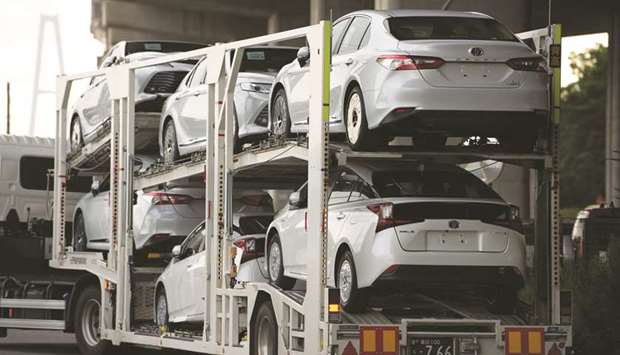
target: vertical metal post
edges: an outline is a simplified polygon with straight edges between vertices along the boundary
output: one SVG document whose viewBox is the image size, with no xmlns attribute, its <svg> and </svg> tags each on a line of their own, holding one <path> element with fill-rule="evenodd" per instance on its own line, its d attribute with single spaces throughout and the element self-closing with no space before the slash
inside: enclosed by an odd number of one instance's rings
<svg viewBox="0 0 620 355">
<path fill-rule="evenodd" d="M 10 133 L 10 119 L 11 107 L 10 86 L 10 82 L 7 82 L 6 85 L 6 134 L 9 135 Z"/>
<path fill-rule="evenodd" d="M 560 111 L 561 68 L 557 67 L 552 71 L 551 94 L 552 119 L 551 126 L 551 153 L 550 198 L 550 261 L 550 300 L 551 322 L 554 324 L 560 324 L 560 308 L 560 296 L 561 286 L 560 282 L 561 254 L 560 208 L 559 149 L 558 141 L 559 137 Z M 561 45 L 561 25 L 551 25 L 551 43 Z"/>
<path fill-rule="evenodd" d="M 65 76 L 58 76 L 56 80 L 56 133 L 55 148 L 54 171 L 54 182 L 53 223 L 53 238 L 52 263 L 57 263 L 64 257 L 65 249 L 65 195 L 67 167 L 66 162 L 67 126 L 67 110 L 69 95 L 72 85 L 72 81 L 68 81 Z"/>
<path fill-rule="evenodd" d="M 608 76 L 607 89 L 608 93 L 607 98 L 606 130 L 607 134 L 606 141 L 606 198 L 608 202 L 613 202 L 615 206 L 620 206 L 620 97 L 620 8 L 612 9 L 611 17 L 611 29 L 609 33 L 608 58 Z"/>
<path fill-rule="evenodd" d="M 321 327 L 322 317 L 325 305 L 323 292 L 326 285 L 326 260 L 327 224 L 328 166 L 328 153 L 327 149 L 329 117 L 330 80 L 331 22 L 327 21 L 321 21 L 320 25 L 312 29 L 307 35 L 310 49 L 310 92 L 313 93 L 310 98 L 308 178 L 308 229 L 307 242 L 308 256 L 306 292 L 304 303 L 305 325 L 305 341 L 304 353 L 315 355 L 327 351 L 326 343 L 322 340 Z"/>
</svg>

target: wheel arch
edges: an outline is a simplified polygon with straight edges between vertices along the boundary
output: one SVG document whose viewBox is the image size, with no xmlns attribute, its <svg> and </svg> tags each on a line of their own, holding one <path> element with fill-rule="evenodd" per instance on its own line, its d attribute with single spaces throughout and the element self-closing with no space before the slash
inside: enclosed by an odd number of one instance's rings
<svg viewBox="0 0 620 355">
<path fill-rule="evenodd" d="M 99 279 L 96 275 L 90 274 L 86 274 L 81 277 L 78 280 L 74 285 L 72 290 L 69 295 L 65 299 L 65 304 L 66 304 L 64 320 L 65 322 L 65 332 L 73 333 L 75 331 L 74 326 L 74 320 L 75 316 L 74 312 L 79 295 L 83 290 L 91 286 L 95 286 L 100 288 L 101 283 Z"/>
</svg>

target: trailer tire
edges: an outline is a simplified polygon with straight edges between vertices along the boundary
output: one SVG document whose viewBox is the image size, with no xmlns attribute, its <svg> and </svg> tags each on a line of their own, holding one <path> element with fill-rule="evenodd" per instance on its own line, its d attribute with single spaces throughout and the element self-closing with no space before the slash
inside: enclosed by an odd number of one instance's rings
<svg viewBox="0 0 620 355">
<path fill-rule="evenodd" d="M 278 355 L 278 338 L 277 323 L 272 304 L 270 300 L 266 299 L 259 307 L 256 313 L 252 325 L 251 323 L 250 344 L 250 351 L 251 355 Z"/>
<path fill-rule="evenodd" d="M 81 354 L 86 355 L 104 355 L 110 353 L 112 347 L 110 341 L 100 339 L 99 319 L 101 300 L 101 291 L 98 286 L 92 286 L 85 287 L 80 294 L 76 302 L 76 306 L 74 318 L 74 327 L 77 344 Z"/>
<path fill-rule="evenodd" d="M 270 282 L 285 290 L 289 290 L 293 288 L 296 282 L 297 281 L 284 275 L 283 258 L 283 252 L 280 240 L 278 234 L 274 233 L 269 239 L 267 258 L 268 273 Z"/>
</svg>

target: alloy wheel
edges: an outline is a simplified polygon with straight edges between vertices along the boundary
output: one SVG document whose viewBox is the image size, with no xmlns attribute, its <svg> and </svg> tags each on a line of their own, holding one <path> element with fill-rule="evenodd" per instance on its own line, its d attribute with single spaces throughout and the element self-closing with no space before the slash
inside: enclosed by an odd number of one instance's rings
<svg viewBox="0 0 620 355">
<path fill-rule="evenodd" d="M 289 118 L 288 117 L 286 99 L 283 94 L 277 94 L 274 104 L 274 111 L 272 115 L 272 132 L 275 136 L 280 137 L 284 136 L 288 133 L 287 128 Z"/>
<path fill-rule="evenodd" d="M 269 274 L 271 281 L 276 281 L 280 273 L 281 257 L 281 252 L 280 247 L 278 242 L 273 242 L 270 247 L 269 254 Z"/>
<path fill-rule="evenodd" d="M 346 122 L 347 130 L 347 135 L 349 140 L 352 144 L 356 144 L 359 140 L 360 134 L 362 127 L 362 105 L 360 97 L 357 93 L 353 92 L 350 96 L 347 109 L 347 118 Z"/>
<path fill-rule="evenodd" d="M 75 118 L 72 123 L 71 130 L 70 143 L 72 152 L 78 152 L 82 145 L 82 138 L 81 125 L 79 121 L 79 118 Z"/>
<path fill-rule="evenodd" d="M 342 303 L 347 303 L 349 300 L 351 295 L 353 276 L 351 265 L 349 260 L 345 259 L 342 263 L 339 270 L 338 277 L 338 286 L 340 290 L 340 297 Z"/>
</svg>

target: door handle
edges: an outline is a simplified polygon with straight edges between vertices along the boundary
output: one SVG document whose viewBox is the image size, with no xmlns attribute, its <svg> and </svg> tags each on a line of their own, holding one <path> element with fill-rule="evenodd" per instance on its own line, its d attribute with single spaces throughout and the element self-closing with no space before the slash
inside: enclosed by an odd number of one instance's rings
<svg viewBox="0 0 620 355">
<path fill-rule="evenodd" d="M 354 63 L 354 60 L 352 58 L 348 58 L 345 62 L 345 65 L 349 66 L 350 65 Z"/>
<path fill-rule="evenodd" d="M 341 212 L 339 213 L 338 214 L 336 218 L 339 220 L 341 220 L 345 218 L 346 216 L 347 215 Z"/>
</svg>

